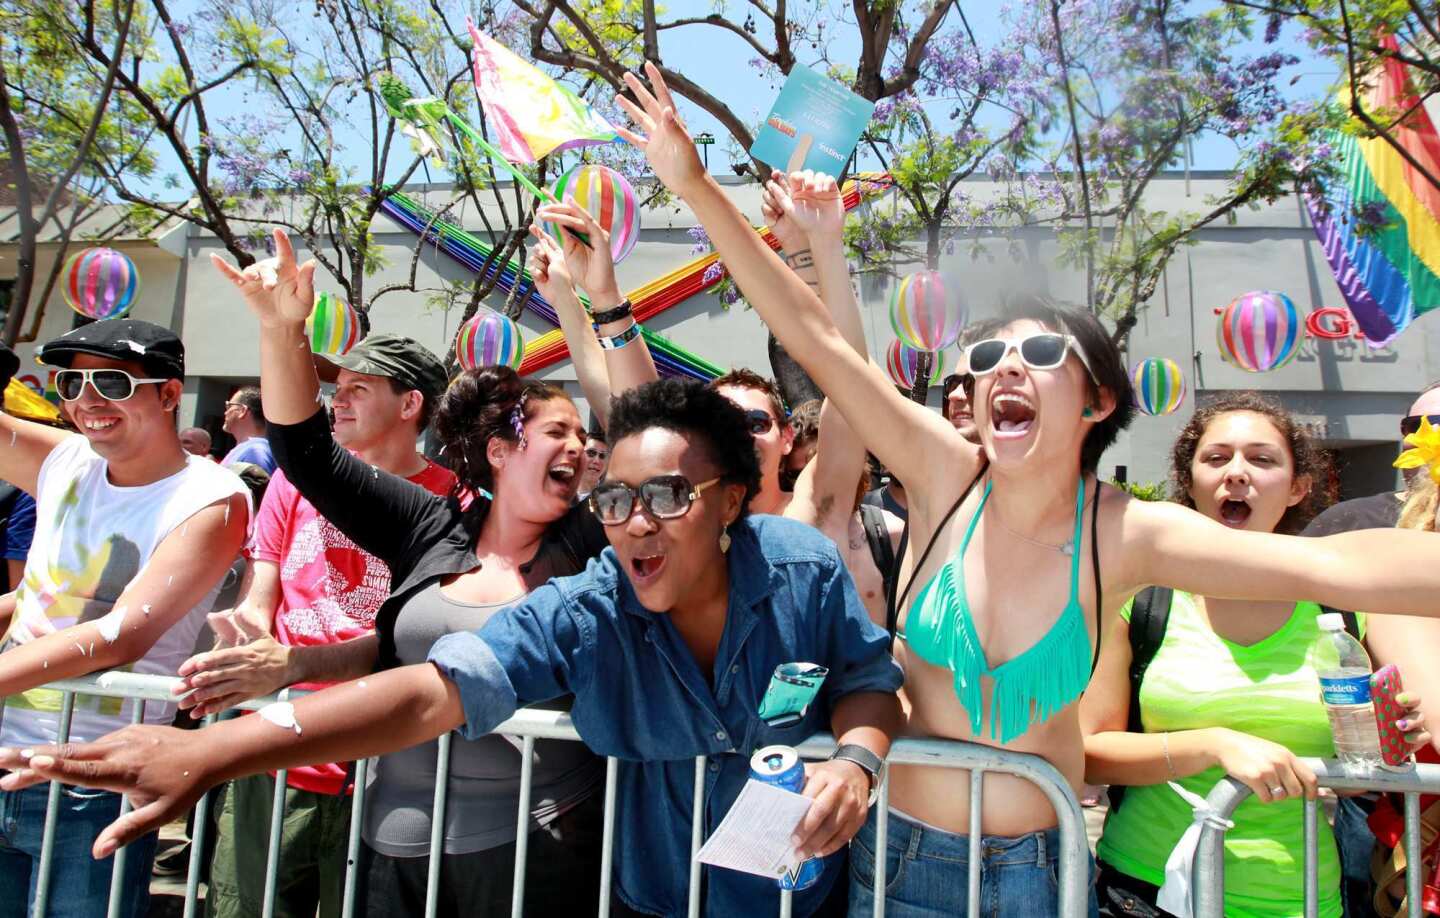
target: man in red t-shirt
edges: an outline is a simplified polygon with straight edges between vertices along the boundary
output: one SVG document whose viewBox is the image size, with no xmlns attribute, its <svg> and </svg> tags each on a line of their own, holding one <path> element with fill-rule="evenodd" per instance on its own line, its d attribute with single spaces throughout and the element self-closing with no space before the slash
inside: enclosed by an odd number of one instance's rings
<svg viewBox="0 0 1440 918">
<path fill-rule="evenodd" d="M 185 702 L 198 717 L 272 690 L 278 672 L 299 688 L 321 688 L 322 684 L 300 681 L 306 672 L 322 671 L 339 680 L 368 672 L 375 658 L 374 618 L 390 590 L 390 572 L 382 562 L 360 549 L 327 520 L 277 470 L 257 514 L 249 552 L 251 563 L 235 609 L 212 616 L 218 649 L 194 657 L 179 669 L 193 693 Z M 442 363 L 418 342 L 396 335 L 374 334 L 342 356 L 317 357 L 322 377 L 337 384 L 332 402 L 335 440 L 375 467 L 406 478 L 441 496 L 449 494 L 456 481 L 454 474 L 428 460 L 414 448 L 447 381 Z M 275 916 L 338 916 L 341 910 L 351 806 L 345 764 L 337 763 L 288 770 Z M 254 776 L 232 782 L 221 810 L 206 910 L 210 916 L 253 916 L 261 913 L 274 785 L 272 776 Z M 334 651 L 326 665 L 314 665 L 321 646 Z"/>
</svg>

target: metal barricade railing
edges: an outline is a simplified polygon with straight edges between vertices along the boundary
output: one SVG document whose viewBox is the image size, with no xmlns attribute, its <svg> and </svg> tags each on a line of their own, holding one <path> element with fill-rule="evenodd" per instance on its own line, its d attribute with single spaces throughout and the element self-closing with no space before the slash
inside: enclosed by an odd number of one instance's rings
<svg viewBox="0 0 1440 918">
<path fill-rule="evenodd" d="M 1421 887 L 1423 878 L 1421 869 L 1420 794 L 1440 794 L 1440 765 L 1418 765 L 1412 770 L 1401 772 L 1378 770 L 1364 775 L 1347 772 L 1336 759 L 1302 759 L 1316 774 L 1320 786 L 1339 791 L 1374 791 L 1403 793 L 1405 829 L 1403 841 L 1407 864 L 1414 867 L 1406 870 L 1408 918 L 1419 918 L 1422 914 Z M 1192 887 L 1192 902 L 1196 918 L 1219 918 L 1223 914 L 1225 830 L 1210 819 L 1202 829 L 1194 860 Z M 1304 916 L 1312 918 L 1318 914 L 1318 851 L 1320 802 L 1308 799 L 1304 804 L 1304 872 L 1303 876 Z M 1227 775 L 1207 795 L 1206 802 L 1217 816 L 1227 820 L 1252 792 L 1250 787 Z"/>
<path fill-rule="evenodd" d="M 1042 758 L 981 745 L 937 739 L 905 738 L 894 741 L 887 763 L 969 771 L 970 807 L 968 902 L 970 914 L 978 914 L 982 856 L 981 819 L 985 772 L 1006 773 L 1029 781 L 1041 789 L 1056 811 L 1059 831 L 1058 877 L 1060 918 L 1087 914 L 1090 882 L 1087 835 L 1079 803 L 1058 771 Z M 526 709 L 497 727 L 494 733 L 522 738 L 521 790 L 518 805 L 512 916 L 523 915 L 533 752 L 535 739 L 581 741 L 567 713 Z M 172 689 L 181 683 L 176 678 L 120 672 L 111 672 L 45 685 L 63 693 L 59 732 L 60 743 L 68 741 L 75 695 L 136 699 L 134 722 L 142 720 L 145 701 L 174 701 Z M 443 847 L 451 734 L 439 738 L 425 916 L 431 918 L 436 912 Z M 609 918 L 619 760 L 607 758 L 603 813 L 599 916 Z M 341 918 L 353 917 L 358 880 L 357 870 L 366 787 L 367 761 L 357 762 Z M 688 902 L 689 918 L 700 916 L 702 866 L 696 857 L 704 839 L 704 792 L 707 757 L 696 757 Z M 285 793 L 285 772 L 277 773 L 265 883 L 264 918 L 273 914 Z M 874 916 L 885 915 L 889 776 L 879 787 L 874 887 Z M 197 804 L 184 907 L 185 918 L 195 915 L 202 853 L 198 836 L 206 830 L 212 793 L 207 792 Z M 44 917 L 60 786 L 52 781 L 44 830 L 35 914 Z M 833 737 L 819 733 L 797 747 L 802 759 L 825 760 L 834 748 Z M 110 916 L 118 915 L 124 852 L 121 848 L 113 865 Z M 252 711 L 292 695 L 288 689 L 275 696 L 255 699 L 238 707 Z M 792 909 L 789 892 L 779 895 L 779 915 L 789 918 Z"/>
</svg>

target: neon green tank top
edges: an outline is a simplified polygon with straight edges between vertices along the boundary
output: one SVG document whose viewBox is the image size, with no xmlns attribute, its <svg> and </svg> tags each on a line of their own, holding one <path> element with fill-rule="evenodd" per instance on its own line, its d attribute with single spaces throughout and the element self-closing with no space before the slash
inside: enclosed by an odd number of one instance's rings
<svg viewBox="0 0 1440 918">
<path fill-rule="evenodd" d="M 957 553 L 918 592 L 907 620 L 904 637 L 911 649 L 927 663 L 952 669 L 954 692 L 969 716 L 972 732 L 979 736 L 983 726 L 982 676 L 994 681 L 989 713 L 990 737 L 1005 744 L 1024 734 L 1035 722 L 1043 722 L 1076 700 L 1087 686 L 1091 673 L 1091 646 L 1079 593 L 1079 567 L 1082 543 L 1085 483 L 1082 475 L 1077 495 L 1068 602 L 1048 632 L 1024 652 L 992 669 L 973 625 L 965 584 L 963 559 L 992 490 L 993 480 L 988 483 Z"/>
</svg>

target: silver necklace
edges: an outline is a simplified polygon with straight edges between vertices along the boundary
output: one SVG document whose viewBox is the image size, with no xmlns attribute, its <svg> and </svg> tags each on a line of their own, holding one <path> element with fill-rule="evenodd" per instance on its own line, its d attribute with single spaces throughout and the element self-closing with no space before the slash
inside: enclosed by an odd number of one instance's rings
<svg viewBox="0 0 1440 918">
<path fill-rule="evenodd" d="M 1037 546 L 1069 556 L 1074 554 L 1074 537 L 1059 545 L 1035 539 L 1018 532 L 1008 527 L 992 512 L 992 518 L 999 527 L 1012 536 L 1019 539 Z"/>
</svg>

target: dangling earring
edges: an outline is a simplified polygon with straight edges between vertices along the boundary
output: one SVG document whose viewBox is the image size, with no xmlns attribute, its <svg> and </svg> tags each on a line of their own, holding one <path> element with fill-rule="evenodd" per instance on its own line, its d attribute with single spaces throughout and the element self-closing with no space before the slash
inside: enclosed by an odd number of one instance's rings
<svg viewBox="0 0 1440 918">
<path fill-rule="evenodd" d="M 722 554 L 727 553 L 731 545 L 731 538 L 727 528 L 723 530 L 719 538 L 719 546 Z"/>
</svg>

